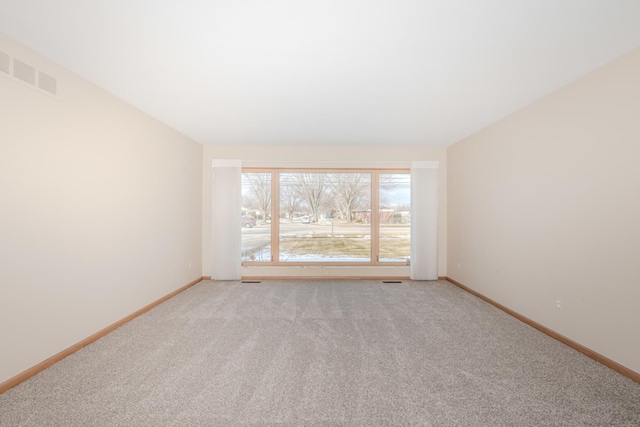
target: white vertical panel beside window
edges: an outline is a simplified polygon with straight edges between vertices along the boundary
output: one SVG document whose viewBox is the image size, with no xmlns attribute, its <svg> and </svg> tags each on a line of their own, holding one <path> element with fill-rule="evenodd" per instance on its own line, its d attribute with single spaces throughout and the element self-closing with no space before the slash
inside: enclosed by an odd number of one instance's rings
<svg viewBox="0 0 640 427">
<path fill-rule="evenodd" d="M 240 280 L 242 276 L 241 255 L 241 182 L 242 165 L 240 160 L 213 160 L 213 243 L 212 280 Z"/>
<path fill-rule="evenodd" d="M 439 162 L 413 162 L 411 168 L 411 280 L 438 280 L 438 275 L 438 184 Z"/>
</svg>

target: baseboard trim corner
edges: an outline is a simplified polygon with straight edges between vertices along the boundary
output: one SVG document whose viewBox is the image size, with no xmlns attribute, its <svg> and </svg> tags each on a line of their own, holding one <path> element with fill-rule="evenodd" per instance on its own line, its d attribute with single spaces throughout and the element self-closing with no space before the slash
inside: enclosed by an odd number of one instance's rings
<svg viewBox="0 0 640 427">
<path fill-rule="evenodd" d="M 79 342 L 56 354 L 26 370 L 0 384 L 0 395 L 25 381 L 86 346 L 94 342 L 139 316 L 143 314 L 180 293 L 202 281 L 205 278 L 201 277 L 140 309 L 107 327 L 95 333 Z"/>
<path fill-rule="evenodd" d="M 580 352 L 592 359 L 606 366 L 640 384 L 640 373 L 639 373 L 592 350 L 585 346 L 570 339 L 539 323 L 522 315 L 463 284 L 449 277 L 445 277 L 447 281 L 469 293 L 481 299 L 506 313 L 543 333 Z"/>
</svg>

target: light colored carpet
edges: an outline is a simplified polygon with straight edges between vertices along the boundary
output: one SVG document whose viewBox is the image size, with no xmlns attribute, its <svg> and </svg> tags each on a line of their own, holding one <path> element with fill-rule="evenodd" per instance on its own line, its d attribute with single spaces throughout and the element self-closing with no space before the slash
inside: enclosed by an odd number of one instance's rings
<svg viewBox="0 0 640 427">
<path fill-rule="evenodd" d="M 268 281 L 257 284 L 234 282 L 202 282 L 26 382 L 0 396 L 0 426 L 230 426 L 234 425 L 351 426 L 417 425 L 428 426 L 640 426 L 640 385 L 597 363 L 446 282 L 408 282 L 387 285 L 378 281 Z"/>
</svg>

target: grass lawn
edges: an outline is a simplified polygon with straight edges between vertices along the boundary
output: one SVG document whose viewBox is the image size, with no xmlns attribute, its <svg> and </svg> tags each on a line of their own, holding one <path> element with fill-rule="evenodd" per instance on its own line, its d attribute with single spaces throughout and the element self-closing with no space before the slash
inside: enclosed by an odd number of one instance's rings
<svg viewBox="0 0 640 427">
<path fill-rule="evenodd" d="M 315 255 L 319 258 L 345 257 L 348 258 L 360 258 L 369 259 L 371 256 L 371 242 L 370 238 L 359 235 L 338 237 L 327 235 L 317 235 L 312 237 L 288 236 L 283 236 L 280 241 L 280 252 L 288 254 L 293 257 Z M 400 259 L 409 257 L 410 251 L 410 243 L 409 239 L 397 237 L 390 237 L 384 236 L 380 242 L 380 257 L 388 259 Z"/>
</svg>

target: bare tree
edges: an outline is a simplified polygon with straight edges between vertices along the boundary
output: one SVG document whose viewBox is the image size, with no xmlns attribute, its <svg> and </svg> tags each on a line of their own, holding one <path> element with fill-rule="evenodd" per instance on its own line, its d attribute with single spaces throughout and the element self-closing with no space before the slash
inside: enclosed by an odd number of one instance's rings
<svg viewBox="0 0 640 427">
<path fill-rule="evenodd" d="M 353 222 L 353 211 L 358 203 L 364 203 L 368 204 L 370 200 L 371 184 L 371 175 L 367 173 L 335 173 L 330 175 L 329 184 L 332 192 L 336 197 L 336 202 L 340 207 L 340 212 L 345 214 L 347 223 Z"/>
<path fill-rule="evenodd" d="M 263 220 L 266 220 L 266 215 L 270 212 L 271 198 L 271 173 L 253 172 L 248 173 L 243 173 L 243 183 L 249 186 L 251 193 L 255 198 L 257 203 L 258 208 L 264 215 Z"/>
<path fill-rule="evenodd" d="M 252 194 L 246 194 L 242 195 L 242 206 L 243 208 L 252 209 L 259 209 L 259 204 L 257 201 L 256 197 L 251 193 Z"/>
<path fill-rule="evenodd" d="M 295 186 L 300 198 L 306 201 L 310 207 L 313 220 L 317 222 L 319 215 L 319 211 L 325 200 L 328 192 L 327 173 L 316 173 L 310 172 L 308 173 L 295 173 L 294 176 Z"/>
<path fill-rule="evenodd" d="M 281 180 L 279 193 L 280 199 L 280 212 L 285 214 L 288 218 L 292 218 L 293 214 L 298 210 L 300 206 L 302 201 L 300 197 L 300 192 L 299 192 L 295 183 L 290 182 L 287 180 Z"/>
</svg>

